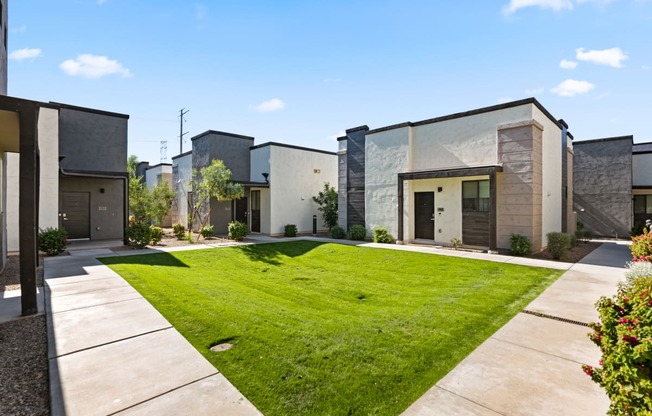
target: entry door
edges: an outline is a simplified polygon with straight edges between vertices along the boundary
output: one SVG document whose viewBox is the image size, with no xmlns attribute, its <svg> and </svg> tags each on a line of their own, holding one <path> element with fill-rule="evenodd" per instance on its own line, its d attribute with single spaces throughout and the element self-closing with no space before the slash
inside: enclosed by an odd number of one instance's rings
<svg viewBox="0 0 652 416">
<path fill-rule="evenodd" d="M 251 192 L 251 232 L 260 232 L 260 190 L 256 190 Z"/>
<path fill-rule="evenodd" d="M 73 239 L 90 238 L 90 193 L 86 192 L 62 192 L 62 225 L 68 234 L 68 238 Z"/>
<path fill-rule="evenodd" d="M 235 220 L 247 224 L 247 199 L 248 198 L 245 197 L 235 200 Z"/>
<path fill-rule="evenodd" d="M 421 239 L 434 240 L 434 230 L 435 226 L 434 221 L 434 192 L 415 192 L 415 239 Z"/>
</svg>

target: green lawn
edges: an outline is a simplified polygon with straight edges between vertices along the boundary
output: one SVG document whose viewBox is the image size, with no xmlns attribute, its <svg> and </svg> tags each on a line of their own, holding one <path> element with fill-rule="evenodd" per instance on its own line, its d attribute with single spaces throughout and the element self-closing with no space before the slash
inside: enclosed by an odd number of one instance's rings
<svg viewBox="0 0 652 416">
<path fill-rule="evenodd" d="M 305 241 L 292 242 L 101 259 L 130 283 L 146 298 L 265 415 L 398 415 L 558 277 L 561 271 L 384 249 L 363 248 Z M 226 341 L 234 343 L 232 350 L 216 353 L 209 350 L 211 346 Z"/>
</svg>

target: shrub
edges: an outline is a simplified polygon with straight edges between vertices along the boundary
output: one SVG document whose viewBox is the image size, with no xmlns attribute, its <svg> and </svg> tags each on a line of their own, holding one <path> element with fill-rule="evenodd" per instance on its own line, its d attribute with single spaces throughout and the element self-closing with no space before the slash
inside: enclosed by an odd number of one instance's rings
<svg viewBox="0 0 652 416">
<path fill-rule="evenodd" d="M 510 244 L 511 254 L 515 256 L 523 256 L 527 255 L 530 251 L 532 246 L 531 242 L 524 236 L 520 234 L 512 234 L 510 238 Z"/>
<path fill-rule="evenodd" d="M 178 240 L 183 240 L 185 237 L 185 226 L 181 223 L 177 223 L 173 225 L 173 232 L 175 236 Z"/>
<path fill-rule="evenodd" d="M 155 226 L 150 226 L 150 244 L 157 244 L 162 240 L 163 236 L 163 230 L 161 227 Z"/>
<path fill-rule="evenodd" d="M 596 304 L 601 323 L 590 323 L 592 331 L 588 337 L 602 350 L 601 367 L 582 366 L 585 373 L 605 390 L 611 401 L 609 414 L 618 415 L 652 415 L 652 331 L 652 317 L 649 310 L 652 305 L 652 277 L 635 278 L 630 285 L 619 285 L 618 292 L 613 298 L 601 297 Z"/>
<path fill-rule="evenodd" d="M 345 238 L 346 234 L 345 230 L 341 227 L 337 225 L 331 228 L 331 234 L 332 238 L 336 239 L 340 239 Z"/>
<path fill-rule="evenodd" d="M 627 271 L 625 272 L 626 284 L 630 286 L 635 279 L 648 277 L 652 277 L 652 263 L 645 261 L 634 261 L 627 264 Z"/>
<path fill-rule="evenodd" d="M 569 234 L 570 240 L 570 247 L 573 248 L 578 246 L 579 244 L 577 237 L 573 234 Z"/>
<path fill-rule="evenodd" d="M 581 222 L 577 222 L 577 227 L 575 233 L 575 235 L 576 239 L 585 242 L 589 240 L 592 236 L 591 232 L 589 230 L 585 229 L 584 224 Z"/>
<path fill-rule="evenodd" d="M 644 224 L 646 223 L 638 221 L 631 229 L 631 236 L 636 236 L 640 235 L 644 233 L 646 229 Z"/>
<path fill-rule="evenodd" d="M 64 252 L 65 250 L 67 239 L 67 232 L 62 228 L 58 228 L 48 227 L 48 228 L 40 230 L 38 235 L 39 249 L 48 255 L 51 256 L 57 255 Z"/>
<path fill-rule="evenodd" d="M 552 232 L 547 234 L 547 251 L 551 254 L 554 259 L 560 259 L 567 250 L 571 248 L 571 239 L 569 234 L 560 232 Z"/>
<path fill-rule="evenodd" d="M 358 224 L 354 224 L 356 225 L 352 225 L 349 229 L 348 236 L 349 239 L 354 240 L 362 241 L 365 239 L 366 235 L 366 230 L 364 226 Z"/>
<path fill-rule="evenodd" d="M 128 231 L 128 237 L 130 244 L 139 249 L 143 248 L 150 243 L 151 237 L 151 231 L 150 224 L 145 221 L 141 221 L 133 220 L 129 222 Z"/>
<path fill-rule="evenodd" d="M 632 244 L 630 248 L 632 256 L 635 261 L 651 261 L 652 249 L 652 233 L 646 232 L 638 236 L 632 237 Z"/>
<path fill-rule="evenodd" d="M 457 250 L 461 248 L 463 244 L 461 240 L 459 238 L 455 237 L 456 238 L 451 239 L 451 244 L 454 249 Z"/>
<path fill-rule="evenodd" d="M 294 224 L 286 224 L 284 228 L 284 235 L 288 237 L 296 237 L 297 233 L 297 226 Z"/>
<path fill-rule="evenodd" d="M 247 224 L 242 222 L 236 221 L 231 221 L 228 226 L 228 233 L 229 239 L 236 240 L 234 241 L 239 241 L 246 237 L 248 230 Z"/>
<path fill-rule="evenodd" d="M 203 238 L 209 238 L 214 236 L 214 226 L 212 225 L 205 225 L 200 229 L 200 233 Z"/>
<path fill-rule="evenodd" d="M 394 244 L 395 240 L 391 235 L 388 230 L 384 227 L 376 227 L 372 230 L 373 232 L 373 240 L 375 243 Z"/>
</svg>

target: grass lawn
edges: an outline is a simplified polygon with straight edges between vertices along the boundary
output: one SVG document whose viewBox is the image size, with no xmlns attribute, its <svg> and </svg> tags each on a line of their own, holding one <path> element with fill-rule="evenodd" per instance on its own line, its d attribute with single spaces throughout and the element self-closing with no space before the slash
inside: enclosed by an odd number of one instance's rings
<svg viewBox="0 0 652 416">
<path fill-rule="evenodd" d="M 103 262 L 121 275 L 158 309 L 177 329 L 265 415 L 398 415 L 561 275 L 561 271 L 385 249 L 363 248 L 306 241 L 292 242 L 123 257 L 103 258 Z M 208 348 L 223 342 L 235 344 L 231 350 L 216 353 Z"/>
</svg>

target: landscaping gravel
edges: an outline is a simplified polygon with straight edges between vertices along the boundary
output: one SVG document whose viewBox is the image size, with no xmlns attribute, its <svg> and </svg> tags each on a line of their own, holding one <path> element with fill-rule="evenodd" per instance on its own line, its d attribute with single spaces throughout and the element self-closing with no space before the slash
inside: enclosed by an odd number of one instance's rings
<svg viewBox="0 0 652 416">
<path fill-rule="evenodd" d="M 50 415 L 46 325 L 46 319 L 44 315 L 36 315 L 1 324 L 0 325 L 0 415 Z"/>
</svg>

